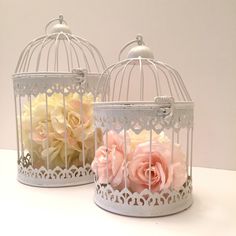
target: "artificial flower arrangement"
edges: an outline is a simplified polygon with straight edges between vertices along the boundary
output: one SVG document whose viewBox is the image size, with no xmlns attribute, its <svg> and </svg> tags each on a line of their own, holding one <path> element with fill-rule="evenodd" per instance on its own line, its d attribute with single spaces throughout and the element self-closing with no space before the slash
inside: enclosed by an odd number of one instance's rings
<svg viewBox="0 0 236 236">
<path fill-rule="evenodd" d="M 110 183 L 113 189 L 120 190 L 124 189 L 125 185 L 125 178 L 127 178 L 126 187 L 132 192 L 136 192 L 140 193 L 144 190 L 149 188 L 149 178 L 151 175 L 151 192 L 158 192 L 171 187 L 178 192 L 179 188 L 187 181 L 186 157 L 179 144 L 174 144 L 173 151 L 173 160 L 171 163 L 171 155 L 172 147 L 170 139 L 162 132 L 159 134 L 153 134 L 151 153 L 150 152 L 149 131 L 143 131 L 137 135 L 129 129 L 126 134 L 126 154 L 127 160 L 125 163 L 125 143 L 124 136 L 122 132 L 119 134 L 114 131 L 109 131 L 107 135 L 108 142 L 106 146 L 100 146 L 96 151 L 94 160 L 92 163 L 92 169 L 96 174 L 98 183 L 103 184 Z M 126 162 L 127 176 L 125 176 L 125 164 Z M 151 160 L 151 165 L 149 165 L 149 160 Z"/>
<path fill-rule="evenodd" d="M 84 146 L 85 162 L 90 164 L 93 160 L 95 148 L 94 141 L 93 110 L 93 96 L 90 92 L 83 95 L 83 102 L 81 103 L 79 94 L 75 93 L 71 93 L 65 96 L 65 100 L 63 102 L 63 94 L 56 93 L 47 97 L 48 107 L 46 111 L 46 99 L 45 94 L 40 94 L 32 99 L 30 112 L 30 102 L 25 103 L 22 114 L 22 134 L 23 144 L 33 158 L 33 168 L 39 168 L 45 165 L 47 156 L 49 159 L 49 165 L 51 169 L 53 169 L 58 166 L 65 169 L 65 147 L 67 150 L 67 159 L 68 167 L 74 166 L 79 167 L 83 165 L 82 144 L 82 139 L 84 139 Z M 98 128 L 97 135 L 98 146 L 102 144 L 102 134 Z M 31 116 L 33 120 L 29 120 Z"/>
</svg>

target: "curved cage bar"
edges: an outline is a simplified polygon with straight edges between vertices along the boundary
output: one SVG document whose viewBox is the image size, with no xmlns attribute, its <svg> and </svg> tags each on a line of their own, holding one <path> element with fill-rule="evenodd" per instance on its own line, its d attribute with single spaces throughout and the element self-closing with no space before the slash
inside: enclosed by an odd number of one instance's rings
<svg viewBox="0 0 236 236">
<path fill-rule="evenodd" d="M 164 63 L 148 58 L 140 58 L 132 58 L 124 60 L 118 63 L 107 68 L 103 73 L 101 80 L 105 85 L 102 89 L 102 102 L 106 102 L 115 101 L 119 102 L 140 101 L 153 101 L 154 97 L 159 97 L 166 96 L 174 98 L 177 102 L 192 102 L 191 98 L 185 86 L 181 77 L 177 71 L 170 66 Z M 100 87 L 100 81 L 97 86 Z"/>
<path fill-rule="evenodd" d="M 167 64 L 155 60 L 152 52 L 144 43 L 140 34 L 136 39 L 125 45 L 122 49 L 119 58 L 126 48 L 134 43 L 139 44 L 128 52 L 128 58 L 108 67 L 101 76 L 97 88 L 96 94 L 101 96 L 101 101 L 94 102 L 95 127 L 101 129 L 103 134 L 103 144 L 96 145 L 99 136 L 95 137 L 95 144 L 96 150 L 92 168 L 95 173 L 95 181 L 96 185 L 95 200 L 96 204 L 109 211 L 124 215 L 143 217 L 148 217 L 168 215 L 181 211 L 189 207 L 192 203 L 192 154 L 193 132 L 193 102 L 178 72 Z"/>
<path fill-rule="evenodd" d="M 98 80 L 105 67 L 104 61 L 100 53 L 96 47 L 85 39 L 72 34 L 63 17 L 60 15 L 58 19 L 54 19 L 46 25 L 45 35 L 30 42 L 23 50 L 18 61 L 13 79 L 15 104 L 17 135 L 18 163 L 18 180 L 23 183 L 35 186 L 50 187 L 77 185 L 89 183 L 93 182 L 94 176 L 93 172 L 90 167 L 95 152 L 93 114 L 93 102 Z M 101 134 L 97 140 L 99 146 L 102 142 Z M 50 33 L 47 32 L 50 27 Z"/>
<path fill-rule="evenodd" d="M 57 33 L 52 33 L 38 38 L 30 42 L 25 48 L 22 52 L 16 68 L 15 73 L 34 72 L 71 72 L 75 68 L 81 68 L 85 69 L 90 73 L 101 73 L 105 68 L 105 63 L 100 53 L 96 47 L 92 44 L 86 40 L 70 33 L 66 33 L 61 31 Z"/>
</svg>

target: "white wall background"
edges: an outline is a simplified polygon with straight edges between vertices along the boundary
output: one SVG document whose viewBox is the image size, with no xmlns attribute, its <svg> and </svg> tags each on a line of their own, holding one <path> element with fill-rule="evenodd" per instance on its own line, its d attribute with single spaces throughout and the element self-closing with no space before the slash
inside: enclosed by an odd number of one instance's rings
<svg viewBox="0 0 236 236">
<path fill-rule="evenodd" d="M 62 13 L 69 24 L 74 33 L 88 39 L 99 48 L 108 64 L 115 62 L 117 58 L 117 54 L 122 45 L 135 37 L 137 33 L 143 33 L 145 41 L 153 50 L 157 58 L 174 66 L 181 74 L 195 102 L 195 128 L 194 165 L 230 169 L 236 170 L 236 0 L 121 0 L 88 0 L 84 1 L 74 0 L 61 1 L 57 0 L 0 0 L 0 108 L 0 148 L 15 149 L 15 128 L 13 94 L 11 75 L 14 70 L 19 55 L 26 43 L 44 33 L 44 25 L 51 19 Z"/>
</svg>

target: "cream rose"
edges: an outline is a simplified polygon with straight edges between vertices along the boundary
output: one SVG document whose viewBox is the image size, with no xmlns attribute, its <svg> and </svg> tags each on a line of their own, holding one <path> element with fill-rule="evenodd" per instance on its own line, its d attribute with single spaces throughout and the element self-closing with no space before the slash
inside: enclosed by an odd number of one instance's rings
<svg viewBox="0 0 236 236">
<path fill-rule="evenodd" d="M 94 152 L 94 131 L 92 119 L 93 111 L 92 103 L 93 101 L 93 96 L 89 93 L 83 95 L 83 103 L 80 102 L 80 96 L 76 93 L 65 96 L 65 108 L 62 94 L 54 94 L 47 98 L 48 109 L 46 114 L 46 100 L 45 95 L 39 95 L 32 99 L 31 104 L 32 120 L 30 123 L 30 104 L 29 102 L 25 104 L 22 114 L 22 124 L 23 134 L 22 132 L 24 146 L 33 156 L 34 160 L 33 161 L 35 167 L 45 166 L 46 158 L 49 156 L 50 168 L 53 168 L 57 166 L 64 167 L 65 165 L 65 146 L 67 149 L 67 155 L 68 165 L 82 166 L 82 139 L 84 139 L 84 150 L 86 161 L 87 162 L 91 163 Z M 98 145 L 102 145 L 102 134 L 98 129 Z M 65 132 L 66 130 L 67 144 L 64 143 Z M 82 112 L 84 116 L 80 116 Z M 31 124 L 32 126 L 32 134 L 31 131 Z"/>
</svg>

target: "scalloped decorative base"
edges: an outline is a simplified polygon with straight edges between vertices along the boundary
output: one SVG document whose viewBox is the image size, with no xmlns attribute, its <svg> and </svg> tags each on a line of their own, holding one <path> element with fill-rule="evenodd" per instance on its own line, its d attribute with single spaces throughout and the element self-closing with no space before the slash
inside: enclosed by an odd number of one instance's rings
<svg viewBox="0 0 236 236">
<path fill-rule="evenodd" d="M 164 216 L 174 214 L 182 211 L 188 208 L 192 205 L 192 193 L 191 180 L 188 180 L 185 184 L 180 191 L 169 190 L 165 190 L 160 193 L 153 193 L 146 189 L 141 193 L 132 193 L 127 189 L 122 190 L 121 192 L 117 190 L 113 190 L 111 186 L 105 186 L 97 185 L 97 189 L 94 200 L 97 205 L 107 211 L 118 214 L 127 216 L 144 217 L 153 217 Z"/>
<path fill-rule="evenodd" d="M 33 166 L 25 167 L 21 166 L 23 165 L 18 165 L 18 171 L 17 180 L 22 183 L 27 185 L 39 187 L 58 187 L 73 186 L 86 184 L 93 183 L 94 181 L 94 175 L 91 169 L 89 164 L 86 164 L 85 167 L 80 167 L 72 166 L 68 169 L 63 169 L 59 167 L 54 168 L 56 169 L 51 170 L 51 169 L 47 170 L 46 168 L 42 167 L 38 169 L 35 169 L 31 167 Z"/>
<path fill-rule="evenodd" d="M 95 198 L 95 202 L 98 206 L 107 211 L 121 215 L 127 216 L 142 217 L 152 217 L 165 216 L 177 213 L 182 211 L 188 208 L 192 205 L 192 198 L 191 196 L 187 199 L 180 201 L 177 202 L 177 203 L 160 206 L 151 207 L 135 206 L 130 206 L 126 204 L 122 205 L 116 204 L 112 204 L 109 202 L 96 196 Z"/>
</svg>

